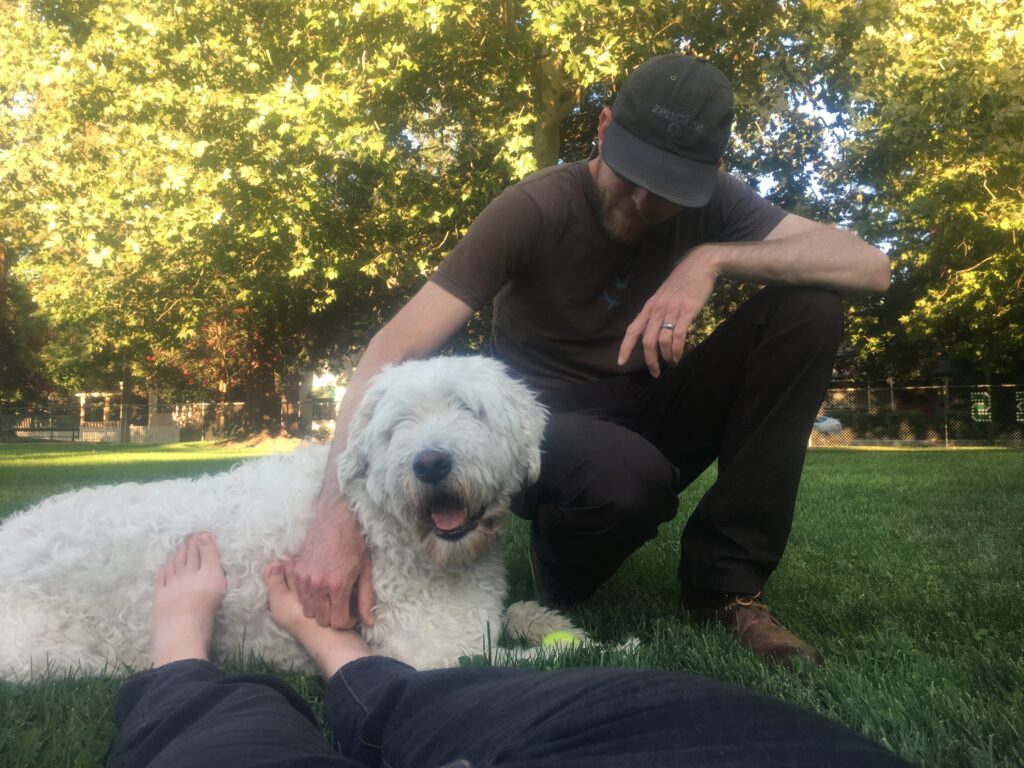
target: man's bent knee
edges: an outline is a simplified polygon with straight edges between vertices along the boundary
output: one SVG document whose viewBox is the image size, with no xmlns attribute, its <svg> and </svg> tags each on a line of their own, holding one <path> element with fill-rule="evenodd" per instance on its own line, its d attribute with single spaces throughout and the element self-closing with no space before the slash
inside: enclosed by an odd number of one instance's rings
<svg viewBox="0 0 1024 768">
<path fill-rule="evenodd" d="M 773 288 L 779 292 L 780 305 L 796 316 L 812 321 L 821 330 L 834 330 L 837 334 L 841 332 L 844 319 L 841 296 L 837 293 L 829 289 L 814 287 Z"/>
<path fill-rule="evenodd" d="M 593 535 L 611 532 L 615 530 L 634 531 L 644 540 L 655 535 L 658 525 L 673 518 L 678 508 L 677 489 L 677 471 L 659 452 L 657 462 L 648 464 L 621 461 L 616 468 L 605 467 L 591 475 L 591 482 L 585 486 L 575 488 L 571 494 L 561 495 L 556 504 L 562 525 Z"/>
</svg>

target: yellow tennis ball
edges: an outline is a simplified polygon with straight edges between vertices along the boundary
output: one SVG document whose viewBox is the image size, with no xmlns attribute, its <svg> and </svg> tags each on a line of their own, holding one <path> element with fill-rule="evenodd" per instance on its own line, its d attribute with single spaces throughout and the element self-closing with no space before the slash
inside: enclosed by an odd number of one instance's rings
<svg viewBox="0 0 1024 768">
<path fill-rule="evenodd" d="M 568 645 L 572 646 L 579 645 L 581 641 L 570 632 L 565 630 L 559 630 L 548 633 L 543 639 L 542 646 Z"/>
</svg>

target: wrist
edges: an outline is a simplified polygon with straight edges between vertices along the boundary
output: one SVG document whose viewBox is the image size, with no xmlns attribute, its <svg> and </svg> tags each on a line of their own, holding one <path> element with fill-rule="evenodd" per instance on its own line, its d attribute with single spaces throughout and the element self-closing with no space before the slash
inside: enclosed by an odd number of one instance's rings
<svg viewBox="0 0 1024 768">
<path fill-rule="evenodd" d="M 723 274 L 725 270 L 725 260 L 729 249 L 716 243 L 707 243 L 698 246 L 691 251 L 691 256 L 696 256 L 700 261 L 711 277 L 712 281 L 716 282 Z"/>
<path fill-rule="evenodd" d="M 321 487 L 316 506 L 318 510 L 331 508 L 337 506 L 344 498 L 341 492 L 336 479 L 327 477 Z"/>
</svg>

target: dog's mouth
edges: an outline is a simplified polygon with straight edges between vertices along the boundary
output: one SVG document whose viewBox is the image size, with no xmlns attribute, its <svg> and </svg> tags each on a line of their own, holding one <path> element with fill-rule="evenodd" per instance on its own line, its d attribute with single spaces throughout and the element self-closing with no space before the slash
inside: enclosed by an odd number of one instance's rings
<svg viewBox="0 0 1024 768">
<path fill-rule="evenodd" d="M 471 514 L 461 499 L 448 494 L 438 494 L 428 500 L 425 509 L 425 516 L 429 518 L 432 525 L 434 535 L 447 540 L 458 540 L 476 528 L 486 509 L 481 508 L 477 513 Z"/>
</svg>

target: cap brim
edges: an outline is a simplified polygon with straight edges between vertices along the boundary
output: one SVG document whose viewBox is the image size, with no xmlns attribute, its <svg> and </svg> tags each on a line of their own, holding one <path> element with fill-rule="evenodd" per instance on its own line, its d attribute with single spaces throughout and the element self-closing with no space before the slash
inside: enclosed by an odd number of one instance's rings
<svg viewBox="0 0 1024 768">
<path fill-rule="evenodd" d="M 606 163 L 616 172 L 635 184 L 671 202 L 684 207 L 702 207 L 710 201 L 715 188 L 718 171 L 717 165 L 688 159 L 661 149 L 641 140 L 612 120 L 606 128 L 601 149 L 601 155 Z"/>
</svg>

